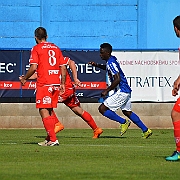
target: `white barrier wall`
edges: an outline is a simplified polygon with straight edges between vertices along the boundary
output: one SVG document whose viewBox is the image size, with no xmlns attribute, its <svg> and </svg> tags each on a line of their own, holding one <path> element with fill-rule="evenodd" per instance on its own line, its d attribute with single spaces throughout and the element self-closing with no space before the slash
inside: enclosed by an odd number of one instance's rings
<svg viewBox="0 0 180 180">
<path fill-rule="evenodd" d="M 145 51 L 139 52 L 119 51 L 112 52 L 117 58 L 120 61 L 121 67 L 125 74 L 127 78 L 128 82 L 132 89 L 132 101 L 136 101 L 169 102 L 173 102 L 177 99 L 171 95 L 172 87 L 174 81 L 178 76 L 180 72 L 179 55 L 178 51 Z"/>
<path fill-rule="evenodd" d="M 43 124 L 37 109 L 35 107 L 35 103 L 11 103 L 13 104 L 7 103 L 0 103 L 0 128 L 43 128 Z M 174 103 L 132 103 L 132 110 L 139 115 L 142 121 L 150 128 L 154 129 L 173 128 L 170 115 L 172 107 Z M 65 129 L 72 128 L 90 128 L 81 118 L 76 115 L 68 108 L 64 104 L 60 103 L 55 111 L 59 119 L 64 125 Z M 89 112 L 95 120 L 98 126 L 104 129 L 107 128 L 119 128 L 119 123 L 112 121 L 101 115 L 98 111 L 99 103 L 82 103 L 81 105 L 83 109 Z M 138 128 L 132 122 L 130 128 Z M 118 110 L 117 113 L 122 116 L 121 110 Z"/>
</svg>

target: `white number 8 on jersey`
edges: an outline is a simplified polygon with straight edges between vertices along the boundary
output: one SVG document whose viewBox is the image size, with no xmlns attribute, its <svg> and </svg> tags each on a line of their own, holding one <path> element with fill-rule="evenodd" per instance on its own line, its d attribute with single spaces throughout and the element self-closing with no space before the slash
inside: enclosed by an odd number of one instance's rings
<svg viewBox="0 0 180 180">
<path fill-rule="evenodd" d="M 49 50 L 48 52 L 49 58 L 49 63 L 52 67 L 53 66 L 56 64 L 56 60 L 55 53 L 53 50 Z"/>
</svg>

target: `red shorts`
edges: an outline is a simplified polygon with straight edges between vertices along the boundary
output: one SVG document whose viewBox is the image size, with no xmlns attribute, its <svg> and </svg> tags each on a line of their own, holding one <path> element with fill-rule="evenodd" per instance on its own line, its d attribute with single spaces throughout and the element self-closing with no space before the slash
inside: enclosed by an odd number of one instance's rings
<svg viewBox="0 0 180 180">
<path fill-rule="evenodd" d="M 173 108 L 173 110 L 180 113 L 180 98 L 178 98 Z"/>
<path fill-rule="evenodd" d="M 37 87 L 36 92 L 36 108 L 55 108 L 57 107 L 59 92 L 59 87 L 55 86 L 44 86 L 42 87 Z"/>
<path fill-rule="evenodd" d="M 71 88 L 73 89 L 65 89 L 65 93 L 59 96 L 59 102 L 63 102 L 64 104 L 70 108 L 76 107 L 81 105 L 80 104 L 80 103 L 75 93 L 75 88 Z"/>
</svg>

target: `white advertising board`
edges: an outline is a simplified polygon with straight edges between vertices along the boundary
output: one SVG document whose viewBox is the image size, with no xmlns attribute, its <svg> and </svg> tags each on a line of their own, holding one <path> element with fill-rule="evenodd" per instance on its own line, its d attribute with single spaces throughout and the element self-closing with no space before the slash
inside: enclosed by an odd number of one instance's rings
<svg viewBox="0 0 180 180">
<path fill-rule="evenodd" d="M 178 98 L 171 95 L 173 83 L 180 73 L 179 52 L 177 51 L 144 51 L 140 52 L 132 51 L 113 51 L 112 55 L 116 56 L 127 78 L 128 82 L 132 89 L 132 102 L 136 101 L 171 102 L 176 100 Z"/>
</svg>

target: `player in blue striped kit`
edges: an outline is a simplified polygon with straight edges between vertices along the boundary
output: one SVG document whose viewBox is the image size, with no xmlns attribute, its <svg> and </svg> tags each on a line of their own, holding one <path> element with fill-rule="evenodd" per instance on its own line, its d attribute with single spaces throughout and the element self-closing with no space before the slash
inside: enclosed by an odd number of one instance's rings
<svg viewBox="0 0 180 180">
<path fill-rule="evenodd" d="M 151 136 L 152 135 L 152 131 L 146 127 L 139 117 L 131 110 L 131 89 L 124 74 L 116 57 L 111 55 L 112 51 L 112 46 L 108 43 L 104 43 L 100 45 L 100 55 L 101 59 L 106 61 L 106 65 L 100 64 L 98 64 L 94 62 L 89 62 L 91 65 L 105 70 L 107 71 L 109 82 L 110 82 L 107 88 L 101 94 L 102 97 L 106 97 L 110 92 L 111 95 L 107 97 L 103 103 L 99 106 L 99 112 L 104 116 L 110 119 L 120 123 L 120 135 L 122 136 L 127 130 L 130 125 L 131 121 L 134 123 L 142 130 L 143 134 L 143 138 L 147 138 Z M 129 118 L 130 119 L 125 119 L 119 116 L 116 112 L 119 108 L 120 108 L 125 116 Z M 114 91 L 113 93 L 111 92 Z"/>
</svg>

